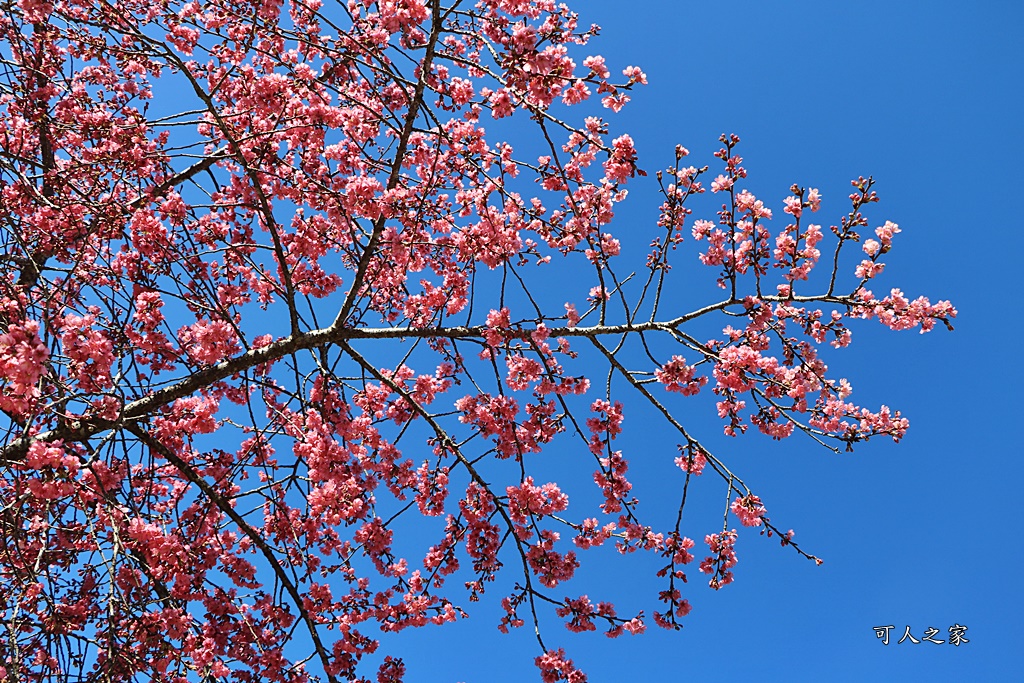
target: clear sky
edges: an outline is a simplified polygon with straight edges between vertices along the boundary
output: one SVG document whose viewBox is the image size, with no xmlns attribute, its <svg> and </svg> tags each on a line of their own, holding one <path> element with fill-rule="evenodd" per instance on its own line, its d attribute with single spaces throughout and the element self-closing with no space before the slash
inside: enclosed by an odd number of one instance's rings
<svg viewBox="0 0 1024 683">
<path fill-rule="evenodd" d="M 781 215 L 781 200 L 792 182 L 821 188 L 825 198 L 819 217 L 826 225 L 845 213 L 850 178 L 872 174 L 883 202 L 871 211 L 872 226 L 891 219 L 903 228 L 875 292 L 899 285 L 910 295 L 952 300 L 959 311 L 955 332 L 893 333 L 872 322 L 854 326 L 854 345 L 834 358 L 834 369 L 854 382 L 855 396 L 869 406 L 891 404 L 911 419 L 911 431 L 900 445 L 875 440 L 839 457 L 796 438 L 776 445 L 757 435 L 718 443 L 767 506 L 773 522 L 797 532 L 797 540 L 826 562 L 819 568 L 748 530 L 740 536 L 736 583 L 715 593 L 695 570 L 685 592 L 695 609 L 677 634 L 651 626 L 646 635 L 609 640 L 599 634 L 574 635 L 550 621 L 547 640 L 565 648 L 595 683 L 755 675 L 761 681 L 1002 680 L 1019 676 L 1024 664 L 1021 574 L 1020 482 L 1024 473 L 1018 436 L 1021 315 L 1013 299 L 1022 271 L 1015 206 L 1022 197 L 1022 115 L 1024 4 L 1015 1 L 705 2 L 586 0 L 572 5 L 604 30 L 587 52 L 605 54 L 610 66 L 641 65 L 651 82 L 620 115 L 611 118 L 613 130 L 633 135 L 649 178 L 635 181 L 612 229 L 619 236 L 651 234 L 658 203 L 652 172 L 669 164 L 676 142 L 691 148 L 693 164 L 710 163 L 720 132 L 739 134 L 753 190 Z M 497 614 L 484 606 L 460 624 L 399 635 L 412 680 L 502 682 L 535 679 L 536 643 L 526 631 L 503 637 L 496 632 Z M 648 562 L 610 557 L 593 562 L 584 578 L 607 587 L 623 607 L 656 607 Z M 657 438 L 658 424 L 628 413 L 621 447 L 638 459 Z M 898 642 L 907 626 L 919 641 L 932 626 L 944 641 L 954 623 L 968 627 L 965 645 Z M 631 474 L 640 494 L 664 491 L 674 506 L 678 491 L 637 464 Z M 692 416 L 705 435 L 722 430 L 714 416 Z M 875 636 L 873 627 L 893 625 L 888 646 Z M 699 540 L 710 528 L 696 526 L 686 531 Z M 713 218 L 714 203 L 704 203 L 706 218 Z"/>
</svg>

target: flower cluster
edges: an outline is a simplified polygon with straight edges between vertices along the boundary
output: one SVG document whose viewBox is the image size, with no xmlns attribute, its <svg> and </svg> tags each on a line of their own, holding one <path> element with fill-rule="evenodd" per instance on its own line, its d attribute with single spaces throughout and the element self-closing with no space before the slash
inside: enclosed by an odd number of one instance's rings
<svg viewBox="0 0 1024 683">
<path fill-rule="evenodd" d="M 696 395 L 708 381 L 708 377 L 701 377 L 695 378 L 695 367 L 686 365 L 685 358 L 676 355 L 667 363 L 655 370 L 655 376 L 659 382 L 665 385 L 666 390 L 672 392 L 678 392 L 686 396 Z"/>
<path fill-rule="evenodd" d="M 731 510 L 740 520 L 744 526 L 761 526 L 763 519 L 767 519 L 766 514 L 766 510 L 758 496 L 751 494 L 745 496 L 736 498 L 731 505 Z"/>
<path fill-rule="evenodd" d="M 700 572 L 713 575 L 709 582 L 709 586 L 717 590 L 733 582 L 734 576 L 731 570 L 737 563 L 737 558 L 734 548 L 737 537 L 735 530 L 731 530 L 715 534 L 710 534 L 705 537 L 705 542 L 709 547 L 712 554 L 704 559 L 699 566 Z"/>
</svg>

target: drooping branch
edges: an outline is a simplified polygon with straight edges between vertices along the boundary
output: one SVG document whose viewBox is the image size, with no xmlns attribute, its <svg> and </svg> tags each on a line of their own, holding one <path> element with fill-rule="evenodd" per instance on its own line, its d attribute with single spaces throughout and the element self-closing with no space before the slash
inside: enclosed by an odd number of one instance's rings
<svg viewBox="0 0 1024 683">
<path fill-rule="evenodd" d="M 324 667 L 329 680 L 333 683 L 337 682 L 336 677 L 330 673 L 330 653 L 321 640 L 317 627 L 304 604 L 303 598 L 295 584 L 284 570 L 273 551 L 262 536 L 238 514 L 230 502 L 218 492 L 198 473 L 175 453 L 151 435 L 143 428 L 136 424 L 128 423 L 125 428 L 141 442 L 170 463 L 189 481 L 198 487 L 213 504 L 238 527 L 241 532 L 258 548 L 270 566 L 276 577 L 286 589 L 314 645 L 316 653 Z"/>
</svg>

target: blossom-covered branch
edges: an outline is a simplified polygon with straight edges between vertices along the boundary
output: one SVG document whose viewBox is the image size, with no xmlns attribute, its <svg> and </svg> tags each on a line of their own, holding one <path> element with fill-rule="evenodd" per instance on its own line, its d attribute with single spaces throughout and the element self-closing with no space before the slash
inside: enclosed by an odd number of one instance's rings
<svg viewBox="0 0 1024 683">
<path fill-rule="evenodd" d="M 898 410 L 855 404 L 850 381 L 830 370 L 863 318 L 897 331 L 950 326 L 956 309 L 878 282 L 891 275 L 882 259 L 899 243 L 899 225 L 867 216 L 878 200 L 871 177 L 854 180 L 848 212 L 827 229 L 811 221 L 828 199 L 818 189 L 793 185 L 780 201 L 787 225 L 774 228 L 771 203 L 750 193 L 736 135 L 722 135 L 714 164 L 688 167 L 689 151 L 677 145 L 671 166 L 653 174 L 664 197 L 657 221 L 638 241 L 612 227 L 628 183 L 645 182 L 634 141 L 614 120 L 646 78 L 639 66 L 611 66 L 587 47 L 598 31 L 565 5 L 545 0 L 186 2 L 18 2 L 0 11 L 0 240 L 0 471 L 0 613 L 0 680 L 366 680 L 366 658 L 388 644 L 385 633 L 465 619 L 470 604 L 493 602 L 492 625 L 506 632 L 532 622 L 543 681 L 586 678 L 542 624 L 560 618 L 568 630 L 640 635 L 647 628 L 645 605 L 622 607 L 577 576 L 580 565 L 616 554 L 656 553 L 661 570 L 648 578 L 654 624 L 675 630 L 692 608 L 685 569 L 693 562 L 716 590 L 740 577 L 744 525 L 819 563 L 785 531 L 753 482 L 711 449 L 710 431 L 738 438 L 752 430 L 776 440 L 802 436 L 836 451 L 878 436 L 901 440 L 910 423 Z M 629 416 L 645 410 L 664 420 L 666 440 L 637 461 L 623 440 Z M 636 470 L 677 478 L 681 498 L 671 520 L 650 513 Z M 723 524 L 701 529 L 682 513 L 693 486 L 724 488 Z M 724 293 L 701 301 L 674 278 L 704 268 Z M 377 681 L 400 681 L 407 667 L 395 651 L 376 663 Z M 549 482 L 537 454 L 557 455 L 576 476 Z"/>
</svg>

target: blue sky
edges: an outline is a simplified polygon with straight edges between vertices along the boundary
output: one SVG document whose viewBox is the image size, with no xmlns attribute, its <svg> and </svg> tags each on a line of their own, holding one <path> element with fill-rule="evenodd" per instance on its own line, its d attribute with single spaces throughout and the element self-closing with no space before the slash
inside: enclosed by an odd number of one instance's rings
<svg viewBox="0 0 1024 683">
<path fill-rule="evenodd" d="M 669 165 L 675 143 L 689 146 L 695 166 L 711 162 L 720 132 L 739 134 L 752 189 L 781 215 L 781 200 L 792 182 L 821 188 L 826 201 L 816 218 L 828 225 L 845 212 L 850 178 L 873 174 L 882 202 L 871 210 L 872 226 L 891 219 L 903 228 L 875 292 L 899 285 L 909 294 L 952 300 L 959 311 L 955 332 L 894 333 L 868 321 L 854 327 L 854 345 L 834 358 L 833 369 L 854 381 L 855 397 L 872 407 L 885 402 L 909 416 L 912 430 L 900 445 L 875 440 L 839 457 L 795 438 L 777 445 L 757 436 L 719 441 L 725 458 L 763 498 L 774 523 L 797 531 L 797 540 L 826 562 L 817 567 L 748 530 L 740 536 L 736 583 L 715 593 L 695 571 L 685 593 L 695 607 L 678 634 L 651 627 L 646 635 L 609 640 L 598 634 L 572 635 L 551 621 L 546 636 L 586 670 L 592 683 L 753 674 L 762 680 L 994 680 L 1019 674 L 1024 661 L 1017 637 L 1024 597 L 1018 577 L 1023 559 L 1017 488 L 1024 472 L 1018 438 L 1020 365 L 1011 359 L 1023 328 L 1012 297 L 1022 275 L 1012 211 L 1024 185 L 1021 110 L 1024 60 L 1017 45 L 1024 26 L 1024 6 L 1016 2 L 762 2 L 698 3 L 589 0 L 573 7 L 604 30 L 587 52 L 604 54 L 610 66 L 640 65 L 651 82 L 619 116 L 611 118 L 613 130 L 632 134 L 647 172 Z M 479 607 L 467 622 L 399 635 L 412 680 L 533 681 L 536 644 L 527 632 L 500 636 L 495 613 Z M 649 561 L 600 556 L 582 578 L 637 607 L 655 608 Z M 659 200 L 651 176 L 634 182 L 612 228 L 617 236 L 650 235 Z M 663 426 L 641 414 L 628 415 L 621 448 L 636 459 L 654 453 Z M 665 482 L 635 459 L 633 482 L 652 510 L 676 504 L 679 482 Z M 968 626 L 966 645 L 896 643 L 908 625 L 918 640 L 933 626 L 944 640 L 953 624 Z M 717 418 L 695 413 L 691 420 L 704 435 L 721 432 Z M 876 639 L 873 626 L 894 625 L 889 646 Z M 713 282 L 713 272 L 694 263 L 702 279 Z M 695 526 L 689 534 L 698 539 L 711 528 Z M 704 217 L 713 219 L 714 203 L 704 202 Z"/>
</svg>

